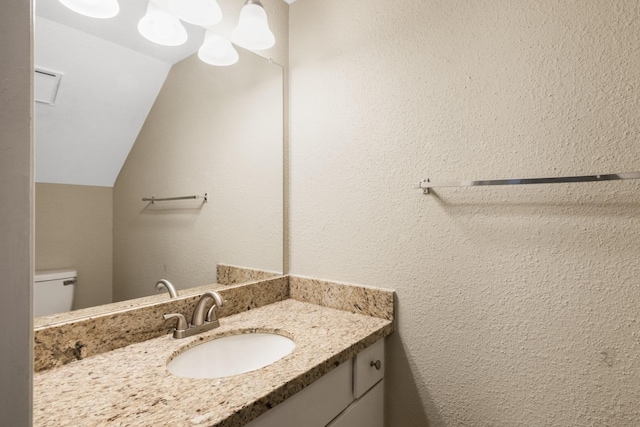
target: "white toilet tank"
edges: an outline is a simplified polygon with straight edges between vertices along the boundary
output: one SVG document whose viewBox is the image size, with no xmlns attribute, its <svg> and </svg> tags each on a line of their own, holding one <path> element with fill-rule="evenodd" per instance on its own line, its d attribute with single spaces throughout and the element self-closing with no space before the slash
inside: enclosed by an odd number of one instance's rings
<svg viewBox="0 0 640 427">
<path fill-rule="evenodd" d="M 70 311 L 72 308 L 77 274 L 77 270 L 43 270 L 35 272 L 34 281 L 34 316 L 38 317 Z"/>
</svg>

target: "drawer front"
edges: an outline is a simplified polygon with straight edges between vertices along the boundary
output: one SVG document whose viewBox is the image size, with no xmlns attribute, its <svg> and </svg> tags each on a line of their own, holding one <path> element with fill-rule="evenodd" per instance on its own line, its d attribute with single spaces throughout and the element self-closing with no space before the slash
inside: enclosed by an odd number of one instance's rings
<svg viewBox="0 0 640 427">
<path fill-rule="evenodd" d="M 354 386 L 353 390 L 355 399 L 359 398 L 368 390 L 384 377 L 385 362 L 384 345 L 384 338 L 377 342 L 357 355 L 354 360 Z"/>
<path fill-rule="evenodd" d="M 352 404 L 326 427 L 384 427 L 384 380 L 379 382 L 361 398 Z"/>
<path fill-rule="evenodd" d="M 306 388 L 302 390 L 248 424 L 247 427 L 324 427 L 338 414 L 353 402 L 352 387 L 352 361 L 348 360 Z"/>
</svg>

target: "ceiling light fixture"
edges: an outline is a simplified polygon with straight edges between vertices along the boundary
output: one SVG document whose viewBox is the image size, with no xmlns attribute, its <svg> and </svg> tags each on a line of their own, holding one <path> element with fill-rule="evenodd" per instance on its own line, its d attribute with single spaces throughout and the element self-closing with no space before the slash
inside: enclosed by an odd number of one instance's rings
<svg viewBox="0 0 640 427">
<path fill-rule="evenodd" d="M 186 22 L 196 25 L 207 27 L 212 26 L 220 22 L 222 18 L 222 12 L 216 0 L 171 0 L 171 11 L 179 18 Z"/>
<path fill-rule="evenodd" d="M 184 44 L 187 40 L 188 36 L 186 30 L 180 22 L 180 20 L 174 15 L 156 4 L 151 0 L 148 5 L 146 15 L 138 22 L 138 30 L 142 36 L 151 41 L 158 44 L 168 46 L 178 46 Z"/>
<path fill-rule="evenodd" d="M 211 65 L 222 66 L 228 66 L 234 64 L 238 61 L 239 57 L 238 53 L 230 42 L 222 37 L 209 31 L 207 31 L 205 35 L 205 41 L 198 51 L 198 56 L 202 61 Z"/>
<path fill-rule="evenodd" d="M 117 0 L 59 0 L 63 5 L 75 12 L 89 17 L 103 19 L 115 17 L 119 12 L 120 8 Z"/>
<path fill-rule="evenodd" d="M 272 47 L 275 43 L 275 38 L 268 25 L 268 18 L 263 6 L 258 0 L 247 0 L 241 10 L 238 24 L 232 33 L 232 41 L 236 44 L 250 50 L 264 50 Z"/>
<path fill-rule="evenodd" d="M 187 32 L 180 20 L 206 29 L 204 42 L 197 52 L 202 61 L 212 65 L 225 66 L 235 64 L 240 57 L 231 42 L 209 30 L 222 20 L 222 12 L 216 0 L 149 0 L 146 13 L 138 23 L 138 32 L 149 41 L 166 46 L 178 46 L 184 44 L 188 38 Z M 267 14 L 259 0 L 246 0 L 240 12 L 238 23 L 231 36 L 233 43 L 249 50 L 264 50 L 275 46 L 275 37 L 269 27 Z M 83 15 L 95 18 L 108 18 L 116 16 L 120 10 L 118 0 L 58 0 L 61 4 L 74 11 Z"/>
</svg>

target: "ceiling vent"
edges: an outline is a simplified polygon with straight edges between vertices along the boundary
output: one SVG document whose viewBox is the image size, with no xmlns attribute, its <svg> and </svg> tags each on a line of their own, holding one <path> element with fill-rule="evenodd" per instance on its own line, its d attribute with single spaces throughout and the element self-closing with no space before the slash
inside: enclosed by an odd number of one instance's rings
<svg viewBox="0 0 640 427">
<path fill-rule="evenodd" d="M 55 72 L 38 68 L 36 68 L 34 78 L 35 94 L 34 94 L 36 102 L 45 103 L 45 104 L 54 105 L 57 95 L 62 75 L 62 73 Z"/>
</svg>

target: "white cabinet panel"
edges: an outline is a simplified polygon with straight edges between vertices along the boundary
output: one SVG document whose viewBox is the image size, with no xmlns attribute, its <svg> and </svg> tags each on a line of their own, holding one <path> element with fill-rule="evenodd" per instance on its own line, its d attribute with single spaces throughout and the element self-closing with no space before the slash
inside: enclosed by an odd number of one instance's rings
<svg viewBox="0 0 640 427">
<path fill-rule="evenodd" d="M 365 395 L 350 406 L 331 423 L 326 427 L 383 427 L 384 421 L 384 380 L 381 380 L 378 384 L 368 391 Z"/>
<path fill-rule="evenodd" d="M 354 392 L 355 398 L 359 398 L 371 387 L 383 378 L 385 365 L 384 338 L 377 342 L 355 356 L 354 363 Z"/>
<path fill-rule="evenodd" d="M 248 427 L 384 427 L 384 383 L 383 379 L 385 363 L 383 338 L 350 360 L 344 363 L 311 385 L 249 423 Z"/>
<path fill-rule="evenodd" d="M 306 388 L 262 415 L 247 425 L 247 427 L 325 427 L 335 416 L 346 408 L 354 399 L 352 392 L 353 367 L 351 359 L 338 367 Z"/>
</svg>

